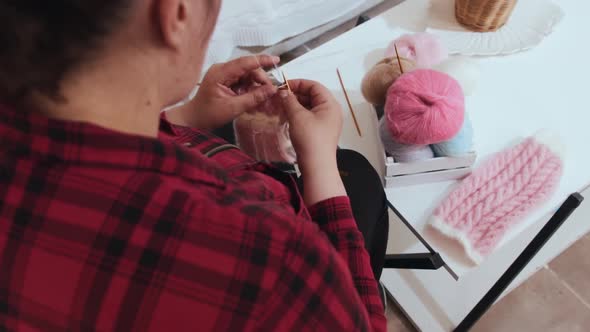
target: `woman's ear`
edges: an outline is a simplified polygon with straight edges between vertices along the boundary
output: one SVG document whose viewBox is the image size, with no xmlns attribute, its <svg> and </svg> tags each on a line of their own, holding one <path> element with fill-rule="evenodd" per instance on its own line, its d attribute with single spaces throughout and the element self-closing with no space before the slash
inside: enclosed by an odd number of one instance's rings
<svg viewBox="0 0 590 332">
<path fill-rule="evenodd" d="M 157 3 L 155 7 L 156 11 L 155 16 L 156 22 L 158 23 L 163 42 L 167 46 L 176 49 L 181 48 L 183 41 L 187 39 L 186 34 L 190 33 L 190 28 L 188 22 L 189 5 L 186 0 L 156 0 Z"/>
</svg>

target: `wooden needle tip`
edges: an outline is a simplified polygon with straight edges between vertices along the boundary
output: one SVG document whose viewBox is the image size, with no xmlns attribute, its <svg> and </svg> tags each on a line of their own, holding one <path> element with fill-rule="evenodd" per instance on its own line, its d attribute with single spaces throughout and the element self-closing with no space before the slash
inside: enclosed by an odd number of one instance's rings
<svg viewBox="0 0 590 332">
<path fill-rule="evenodd" d="M 289 92 L 293 92 L 292 91 L 289 84 L 288 79 L 287 79 L 285 74 L 282 70 L 281 73 L 283 77 L 285 84 L 283 85 L 286 85 L 289 91 Z"/>
<path fill-rule="evenodd" d="M 402 65 L 398 50 L 397 46 L 394 42 L 394 46 L 398 63 L 400 70 L 400 71 L 403 75 L 404 73 L 403 65 Z"/>
</svg>

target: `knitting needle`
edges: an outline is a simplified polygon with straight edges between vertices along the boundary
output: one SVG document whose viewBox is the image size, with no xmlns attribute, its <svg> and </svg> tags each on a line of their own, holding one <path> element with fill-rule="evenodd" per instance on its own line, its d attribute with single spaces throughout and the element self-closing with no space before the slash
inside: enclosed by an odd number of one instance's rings
<svg viewBox="0 0 590 332">
<path fill-rule="evenodd" d="M 281 73 L 283 77 L 285 84 L 282 86 L 286 85 L 290 93 L 291 92 L 293 91 L 291 89 L 289 83 L 286 77 L 284 72 L 282 70 Z"/>
<path fill-rule="evenodd" d="M 401 74 L 404 74 L 404 71 L 399 54 L 398 51 L 397 46 L 394 42 L 395 53 L 396 52 L 397 59 L 400 69 Z"/>
<path fill-rule="evenodd" d="M 278 89 L 284 89 L 285 87 L 289 88 L 289 92 L 290 91 L 290 87 L 288 86 L 288 82 L 286 81 L 285 76 L 279 69 L 276 63 L 274 63 L 273 66 L 274 68 L 266 74 L 272 76 L 274 79 L 278 81 L 280 79 L 279 74 L 282 73 L 283 78 L 284 79 L 284 83 L 279 86 L 278 85 Z M 259 70 L 264 68 L 260 62 L 257 55 L 252 55 L 255 59 L 259 66 Z"/>
<path fill-rule="evenodd" d="M 347 102 L 349 108 L 352 115 L 353 120 L 357 130 L 360 137 L 362 137 L 362 134 L 355 114 L 349 97 L 345 87 L 343 81 L 341 74 L 338 68 L 336 69 L 339 80 L 344 93 L 345 98 Z"/>
</svg>

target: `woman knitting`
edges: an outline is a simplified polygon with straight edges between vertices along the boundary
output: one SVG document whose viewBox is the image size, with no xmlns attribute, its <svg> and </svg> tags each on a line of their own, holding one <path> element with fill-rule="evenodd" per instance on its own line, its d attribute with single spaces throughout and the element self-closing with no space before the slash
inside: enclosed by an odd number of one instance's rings
<svg viewBox="0 0 590 332">
<path fill-rule="evenodd" d="M 111 0 L 61 1 L 6 0 L 0 2 L 0 299 L 0 330 L 237 331 L 385 331 L 385 319 L 377 281 L 381 269 L 373 269 L 386 249 L 372 244 L 387 231 L 376 227 L 383 210 L 351 209 L 351 204 L 338 169 L 337 145 L 342 125 L 341 109 L 329 91 L 318 83 L 304 80 L 289 81 L 293 93 L 280 91 L 266 81 L 262 71 L 280 60 L 269 56 L 249 57 L 213 66 L 205 76 L 194 102 L 163 115 L 160 110 L 184 98 L 197 82 L 220 7 L 220 0 Z M 209 133 L 269 99 L 283 105 L 302 174 L 303 195 L 292 177 L 268 165 L 261 164 Z M 243 95 L 234 94 L 236 85 L 255 82 L 258 87 Z M 368 197 L 363 198 L 381 207 L 383 197 Z"/>
</svg>

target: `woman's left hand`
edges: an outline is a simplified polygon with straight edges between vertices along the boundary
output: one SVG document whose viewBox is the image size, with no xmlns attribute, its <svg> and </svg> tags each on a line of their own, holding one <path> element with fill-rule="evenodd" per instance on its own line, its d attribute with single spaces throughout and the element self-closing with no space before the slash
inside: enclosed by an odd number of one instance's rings
<svg viewBox="0 0 590 332">
<path fill-rule="evenodd" d="M 182 107 L 171 110 L 167 113 L 169 120 L 176 124 L 207 130 L 216 129 L 232 121 L 245 112 L 252 111 L 261 104 L 270 99 L 276 94 L 277 90 L 265 73 L 264 68 L 271 68 L 281 60 L 277 57 L 265 55 L 243 57 L 226 63 L 213 65 L 205 76 L 194 99 Z M 248 88 L 248 92 L 240 95 L 236 92 L 241 87 Z"/>
</svg>

